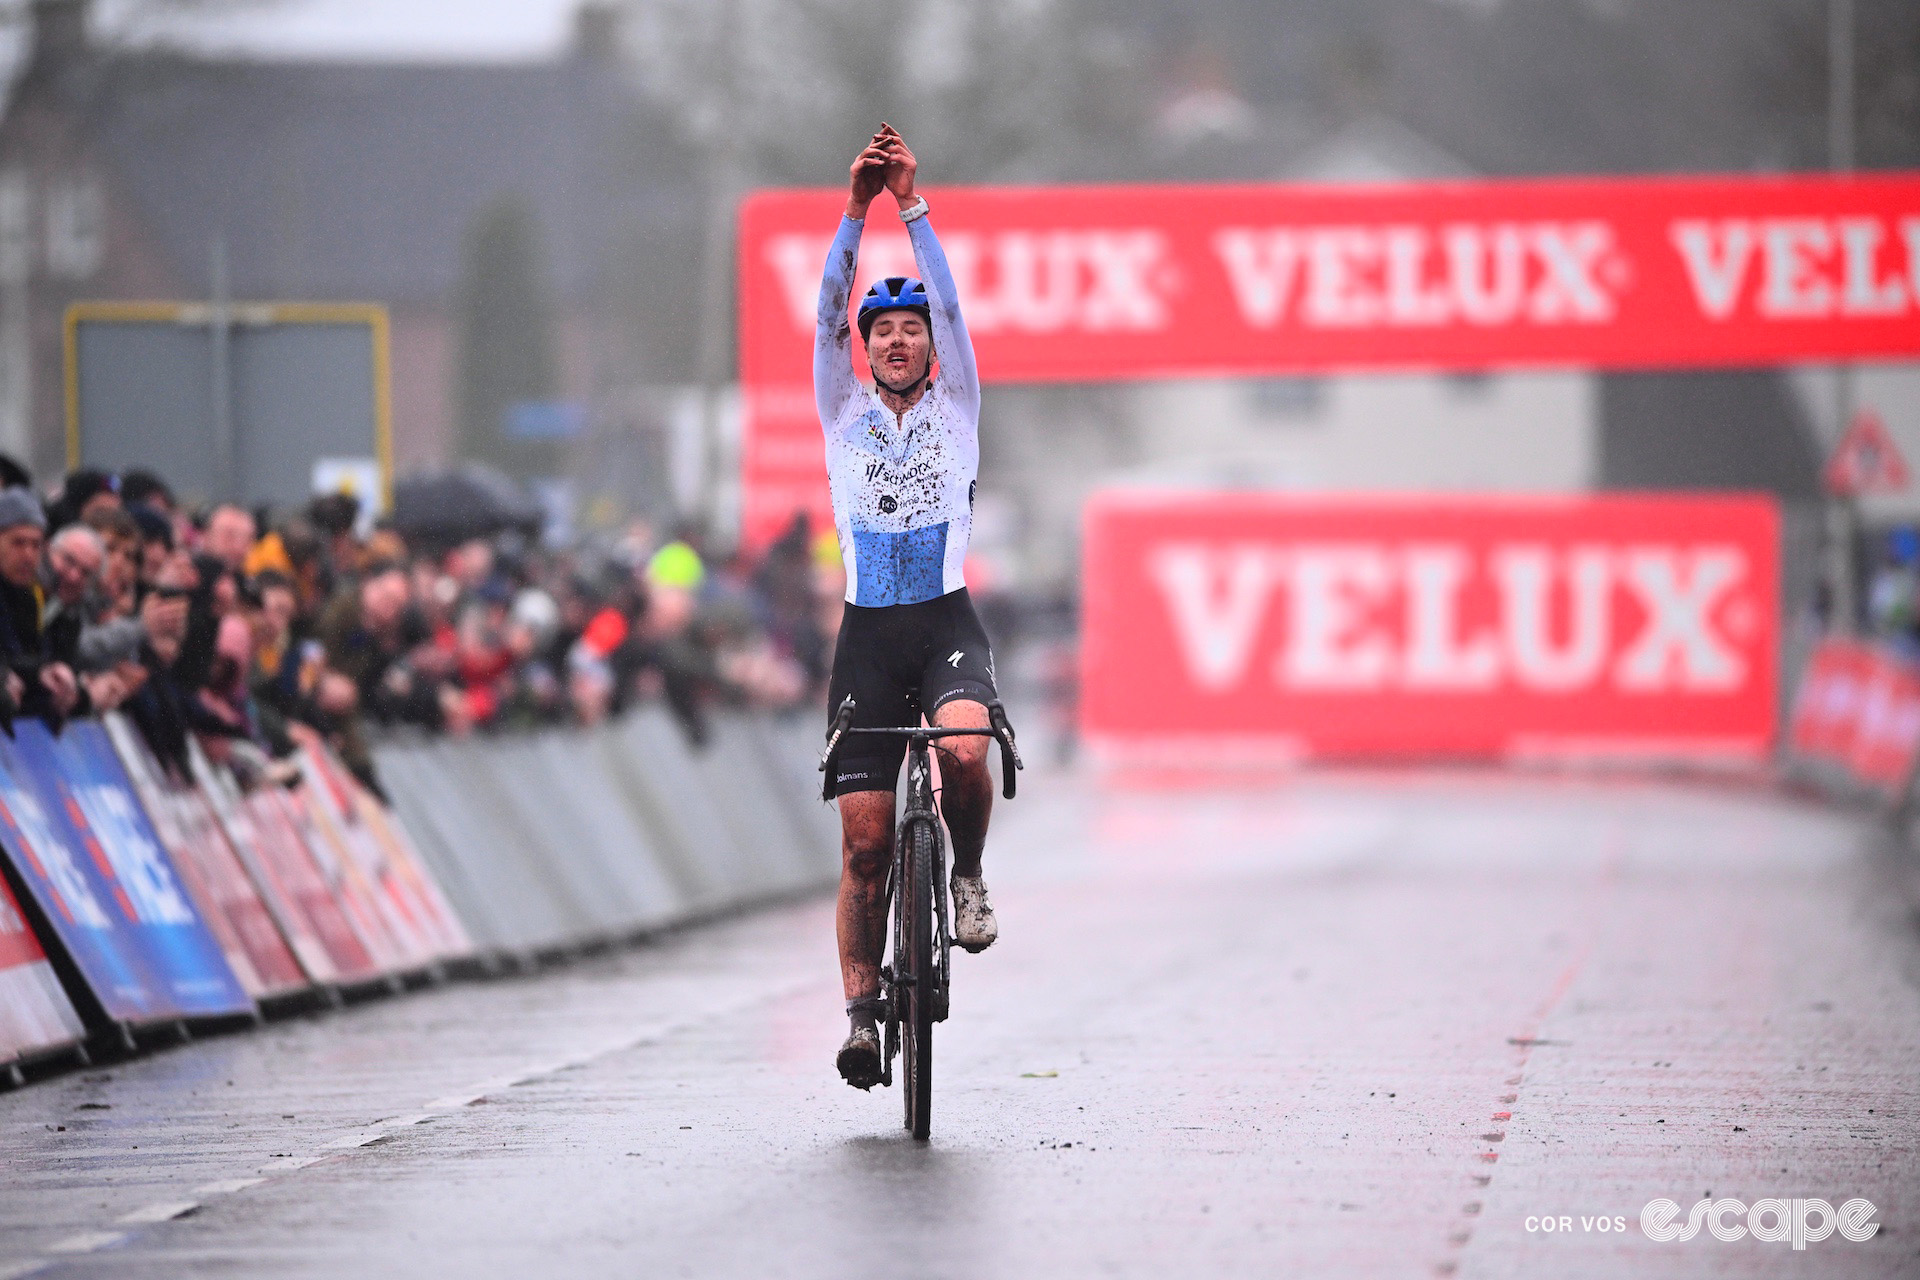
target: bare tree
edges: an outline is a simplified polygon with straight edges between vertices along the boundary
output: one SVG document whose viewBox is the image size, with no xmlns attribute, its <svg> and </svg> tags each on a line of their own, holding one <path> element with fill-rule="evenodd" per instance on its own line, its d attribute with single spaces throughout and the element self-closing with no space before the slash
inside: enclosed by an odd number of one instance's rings
<svg viewBox="0 0 1920 1280">
<path fill-rule="evenodd" d="M 1081 0 L 904 0 L 880 19 L 871 4 L 840 0 L 628 0 L 641 87 L 675 114 L 695 144 L 736 146 L 750 181 L 819 182 L 835 178 L 856 146 L 885 118 L 907 133 L 922 153 L 936 157 L 945 181 L 1005 180 L 1036 172 L 1040 159 L 1104 137 L 1104 123 L 1081 109 L 1091 82 L 1110 71 L 1111 32 L 1085 19 Z"/>
<path fill-rule="evenodd" d="M 181 20 L 196 20 L 276 7 L 285 0 L 126 0 L 98 14 L 92 22 L 91 37 L 105 45 L 168 43 Z M 0 34 L 17 35 L 27 25 L 36 0 L 0 0 Z M 101 11 L 102 6 L 95 4 L 85 7 Z"/>
<path fill-rule="evenodd" d="M 0 0 L 0 97 L 4 97 L 7 85 L 26 67 L 35 8 L 62 8 L 84 25 L 87 46 L 99 52 L 131 48 L 165 49 L 182 44 L 182 23 L 202 22 L 231 14 L 269 9 L 282 4 L 285 0 L 123 0 L 109 9 L 90 0 Z"/>
<path fill-rule="evenodd" d="M 1909 168 L 1920 163 L 1920 7 L 1911 0 L 1855 0 L 1855 131 L 1858 168 Z M 1829 65 L 1827 0 L 1783 0 L 1768 16 L 1774 31 L 1755 65 L 1752 80 L 1756 112 L 1779 137 L 1784 162 L 1794 168 L 1821 168 L 1827 163 Z"/>
</svg>

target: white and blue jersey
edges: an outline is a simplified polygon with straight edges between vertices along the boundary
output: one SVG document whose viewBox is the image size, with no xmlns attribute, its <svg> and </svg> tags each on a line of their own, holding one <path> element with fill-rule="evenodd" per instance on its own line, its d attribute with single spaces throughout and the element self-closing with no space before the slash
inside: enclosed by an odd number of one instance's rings
<svg viewBox="0 0 1920 1280">
<path fill-rule="evenodd" d="M 825 267 L 819 299 L 814 362 L 816 405 L 825 433 L 826 457 L 835 521 L 846 570 L 848 603 L 869 607 L 920 603 L 963 589 L 978 457 L 979 384 L 972 345 L 963 322 L 949 266 L 926 216 L 908 224 L 909 237 L 928 300 L 937 378 L 920 400 L 900 419 L 853 372 L 849 311 L 863 222 L 842 218 Z"/>
</svg>

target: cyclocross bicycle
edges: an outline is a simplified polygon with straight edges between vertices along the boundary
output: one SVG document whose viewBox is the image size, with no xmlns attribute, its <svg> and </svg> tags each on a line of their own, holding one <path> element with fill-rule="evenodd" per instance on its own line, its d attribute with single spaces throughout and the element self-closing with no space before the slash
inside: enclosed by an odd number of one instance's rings
<svg viewBox="0 0 1920 1280">
<path fill-rule="evenodd" d="M 944 841 L 932 785 L 930 744 L 938 739 L 966 736 L 993 737 L 1000 744 L 1004 797 L 1012 800 L 1016 791 L 1015 773 L 1024 768 L 1004 709 L 997 700 L 988 704 L 990 727 L 852 728 L 855 701 L 849 696 L 840 705 L 820 763 L 830 794 L 833 762 L 845 735 L 904 736 L 908 741 L 908 778 L 905 810 L 896 839 L 886 890 L 893 906 L 892 961 L 880 969 L 881 1018 L 884 1024 L 882 1084 L 891 1087 L 893 1059 L 904 1050 L 904 1125 L 919 1141 L 929 1137 L 931 1113 L 932 1025 L 947 1018 L 950 983 L 950 940 Z"/>
</svg>

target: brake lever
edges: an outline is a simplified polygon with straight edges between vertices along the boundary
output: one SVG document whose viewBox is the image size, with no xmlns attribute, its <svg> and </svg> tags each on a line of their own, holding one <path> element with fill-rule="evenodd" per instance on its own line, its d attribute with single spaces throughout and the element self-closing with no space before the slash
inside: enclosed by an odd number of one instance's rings
<svg viewBox="0 0 1920 1280">
<path fill-rule="evenodd" d="M 823 779 L 822 793 L 824 801 L 833 801 L 834 780 L 829 771 L 838 747 L 854 716 L 856 705 L 853 696 L 849 695 L 843 699 L 829 733 L 827 745 L 818 765 L 819 771 L 826 775 Z"/>
<path fill-rule="evenodd" d="M 1004 798 L 1010 800 L 1015 798 L 1017 787 L 1015 774 L 1025 768 L 1017 748 L 1014 733 L 1001 703 L 997 700 L 989 704 L 990 724 L 1001 747 Z"/>
<path fill-rule="evenodd" d="M 855 707 L 854 699 L 850 695 L 844 698 L 829 732 L 827 745 L 819 762 L 819 770 L 823 772 L 827 770 L 842 737 L 851 723 Z"/>
</svg>

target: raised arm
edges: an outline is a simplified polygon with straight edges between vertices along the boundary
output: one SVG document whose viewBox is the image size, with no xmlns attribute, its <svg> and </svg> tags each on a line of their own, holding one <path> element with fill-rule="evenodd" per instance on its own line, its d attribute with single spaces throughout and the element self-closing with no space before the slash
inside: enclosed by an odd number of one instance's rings
<svg viewBox="0 0 1920 1280">
<path fill-rule="evenodd" d="M 819 295 L 813 363 L 814 386 L 817 410 L 824 428 L 829 428 L 850 396 L 860 389 L 852 367 L 852 335 L 849 320 L 850 299 L 864 222 L 843 216 L 827 257 Z"/>
<path fill-rule="evenodd" d="M 935 354 L 941 369 L 941 380 L 963 405 L 977 415 L 980 401 L 980 388 L 974 350 L 962 316 L 957 292 L 945 254 L 925 215 L 907 225 L 918 272 L 927 290 Z M 920 198 L 916 191 L 917 161 L 901 136 L 887 124 L 875 138 L 886 156 L 886 186 L 903 211 L 916 207 Z"/>
<path fill-rule="evenodd" d="M 849 168 L 849 197 L 825 265 L 818 302 L 814 356 L 814 382 L 817 410 L 824 428 L 830 427 L 848 398 L 861 388 L 852 370 L 852 335 L 848 316 L 866 208 L 884 189 L 888 154 L 882 143 L 884 134 L 876 133 Z"/>
<path fill-rule="evenodd" d="M 935 354 L 940 366 L 940 377 L 963 406 L 977 414 L 980 401 L 980 388 L 974 351 L 963 317 L 948 262 L 926 215 L 907 225 L 919 274 L 927 290 Z"/>
</svg>

